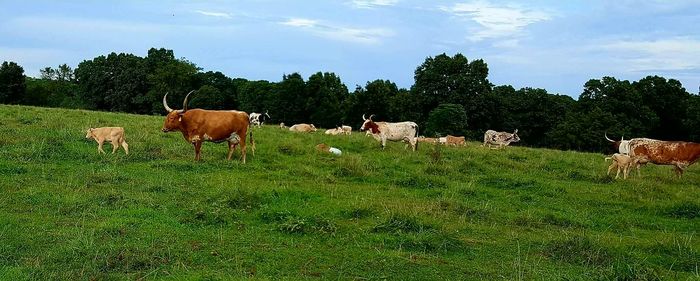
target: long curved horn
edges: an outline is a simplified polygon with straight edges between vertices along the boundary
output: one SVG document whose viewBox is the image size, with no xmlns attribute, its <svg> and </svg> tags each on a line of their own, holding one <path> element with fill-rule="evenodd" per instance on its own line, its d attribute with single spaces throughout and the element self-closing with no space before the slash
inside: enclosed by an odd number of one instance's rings
<svg viewBox="0 0 700 281">
<path fill-rule="evenodd" d="M 365 114 L 363 114 L 362 117 L 363 120 L 368 120 L 365 118 Z"/>
<path fill-rule="evenodd" d="M 375 115 L 376 114 L 372 114 L 371 116 L 370 114 L 369 120 L 374 121 L 372 120 Z"/>
<path fill-rule="evenodd" d="M 621 141 L 624 141 L 624 136 L 622 136 Z"/>
<path fill-rule="evenodd" d="M 608 137 L 606 133 L 605 134 L 605 138 L 610 142 L 614 142 L 612 143 L 616 142 L 614 141 Z"/>
<path fill-rule="evenodd" d="M 518 130 L 519 129 L 515 129 L 514 133 L 512 134 L 517 134 Z"/>
<path fill-rule="evenodd" d="M 195 92 L 195 90 L 193 90 L 189 92 L 186 96 L 183 102 L 183 112 L 185 112 L 187 110 L 188 98 L 191 93 Z"/>
<path fill-rule="evenodd" d="M 168 94 L 167 91 L 163 98 L 163 105 L 167 112 L 168 110 L 169 114 L 170 112 L 175 111 L 173 109 L 168 106 L 167 101 L 167 96 Z"/>
</svg>

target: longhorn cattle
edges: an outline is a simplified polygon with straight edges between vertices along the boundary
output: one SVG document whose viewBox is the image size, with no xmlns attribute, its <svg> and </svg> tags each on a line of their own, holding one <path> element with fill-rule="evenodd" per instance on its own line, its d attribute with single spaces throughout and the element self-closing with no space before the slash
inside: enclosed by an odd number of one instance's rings
<svg viewBox="0 0 700 281">
<path fill-rule="evenodd" d="M 128 145 L 125 140 L 124 129 L 121 127 L 103 127 L 99 128 L 91 128 L 87 130 L 86 139 L 94 139 L 98 144 L 98 153 L 106 153 L 103 149 L 103 145 L 104 141 L 108 141 L 112 143 L 113 149 L 112 153 L 113 155 L 120 146 L 125 150 L 126 154 L 129 154 Z"/>
<path fill-rule="evenodd" d="M 249 115 L 250 124 L 255 126 L 260 127 L 263 125 L 265 120 L 270 118 L 268 112 L 262 113 L 256 113 L 254 112 Z"/>
<path fill-rule="evenodd" d="M 383 150 L 385 148 L 387 140 L 394 141 L 403 141 L 408 142 L 411 146 L 414 152 L 416 149 L 418 130 L 418 125 L 414 122 L 410 122 L 410 121 L 394 123 L 386 122 L 374 122 L 372 119 L 374 115 L 371 115 L 368 119 L 363 115 L 362 117 L 364 122 L 360 129 L 360 131 L 368 130 L 376 140 L 380 141 Z"/>
<path fill-rule="evenodd" d="M 609 142 L 613 143 L 613 145 L 614 149 L 618 151 L 621 154 L 629 155 L 630 151 L 630 140 L 624 140 L 624 136 L 623 135 L 620 141 L 615 141 L 609 138 L 605 132 L 605 137 Z"/>
<path fill-rule="evenodd" d="M 188 99 L 189 95 L 195 91 L 191 91 L 186 96 L 183 103 L 183 109 L 179 110 L 175 110 L 170 108 L 167 103 L 167 92 L 163 98 L 163 105 L 168 114 L 166 117 L 162 130 L 163 132 L 180 131 L 185 139 L 187 141 L 193 144 L 195 151 L 195 161 L 201 160 L 201 146 L 204 141 L 208 141 L 217 143 L 227 141 L 229 149 L 227 159 L 229 161 L 236 146 L 240 143 L 242 162 L 246 163 L 246 134 L 249 130 L 249 117 L 247 113 L 241 111 L 231 110 L 214 110 L 192 109 L 187 109 Z M 255 149 L 255 145 L 251 129 L 249 134 L 252 153 L 254 154 Z"/>
<path fill-rule="evenodd" d="M 497 132 L 493 130 L 487 130 L 484 135 L 484 142 L 481 146 L 487 146 L 491 149 L 491 145 L 498 145 L 497 149 L 498 148 L 503 148 L 511 143 L 518 142 L 520 139 L 517 134 L 518 130 L 516 129 L 513 133 L 501 132 Z"/>
<path fill-rule="evenodd" d="M 696 162 L 700 157 L 700 143 L 677 141 L 666 141 L 644 138 L 634 138 L 629 141 L 629 148 L 630 156 L 639 158 L 639 164 L 653 163 L 659 165 L 672 165 L 677 176 L 681 177 L 685 169 Z"/>
<path fill-rule="evenodd" d="M 299 123 L 301 124 L 296 124 L 290 127 L 289 128 L 290 131 L 301 132 L 313 132 L 317 131 L 316 127 L 312 124 Z"/>
</svg>

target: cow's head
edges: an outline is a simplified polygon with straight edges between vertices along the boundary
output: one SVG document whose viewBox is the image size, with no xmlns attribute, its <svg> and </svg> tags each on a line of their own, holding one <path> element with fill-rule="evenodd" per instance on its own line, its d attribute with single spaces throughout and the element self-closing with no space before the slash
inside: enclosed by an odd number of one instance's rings
<svg viewBox="0 0 700 281">
<path fill-rule="evenodd" d="M 606 139 L 607 140 L 612 143 L 615 150 L 615 151 L 619 151 L 619 147 L 622 140 L 623 142 L 624 140 L 624 136 L 622 136 L 621 141 L 620 141 L 615 141 L 611 139 L 607 136 L 607 133 L 604 134 Z"/>
<path fill-rule="evenodd" d="M 310 124 L 311 130 L 314 132 L 318 131 L 316 130 L 318 129 L 314 126 L 316 125 Z"/>
<path fill-rule="evenodd" d="M 365 117 L 364 113 L 362 117 L 364 121 L 364 122 L 362 126 L 360 127 L 360 131 L 362 131 L 369 130 L 372 134 L 376 134 L 380 132 L 379 127 L 372 119 L 375 115 L 373 113 L 369 118 L 365 118 Z"/>
<path fill-rule="evenodd" d="M 87 133 L 85 137 L 87 139 L 93 138 L 94 136 L 94 128 L 90 128 L 86 131 Z"/>
<path fill-rule="evenodd" d="M 518 129 L 515 129 L 515 130 L 510 138 L 510 141 L 513 142 L 519 142 L 520 140 L 519 136 L 517 135 L 518 131 Z"/>
<path fill-rule="evenodd" d="M 187 103 L 189 95 L 195 91 L 190 91 L 185 98 L 183 104 L 183 110 L 175 110 L 169 107 L 167 103 L 167 92 L 163 98 L 163 105 L 166 111 L 168 111 L 162 130 L 163 132 L 178 131 L 181 129 L 181 124 L 182 118 L 184 114 L 187 110 Z"/>
</svg>

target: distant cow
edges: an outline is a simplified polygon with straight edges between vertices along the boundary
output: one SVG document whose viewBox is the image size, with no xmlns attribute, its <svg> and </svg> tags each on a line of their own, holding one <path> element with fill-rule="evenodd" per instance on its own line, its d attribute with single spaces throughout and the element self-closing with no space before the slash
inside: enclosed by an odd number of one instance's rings
<svg viewBox="0 0 700 281">
<path fill-rule="evenodd" d="M 497 132 L 493 130 L 489 130 L 485 132 L 484 137 L 484 142 L 481 146 L 487 146 L 491 149 L 491 145 L 498 145 L 497 149 L 498 148 L 503 148 L 511 143 L 518 142 L 520 139 L 517 134 L 518 130 L 516 129 L 513 133 L 501 132 Z"/>
<path fill-rule="evenodd" d="M 285 123 L 281 122 L 283 123 L 280 123 L 279 127 L 282 129 L 286 129 L 289 127 L 285 126 Z"/>
<path fill-rule="evenodd" d="M 664 141 L 645 138 L 634 138 L 629 141 L 630 155 L 639 158 L 639 164 L 651 163 L 659 165 L 673 165 L 677 176 L 681 177 L 685 169 L 696 162 L 700 157 L 700 144 L 691 142 L 675 141 Z"/>
<path fill-rule="evenodd" d="M 439 138 L 441 144 L 456 146 L 466 145 L 465 144 L 465 137 L 463 136 L 459 137 L 448 135 L 449 136 Z"/>
<path fill-rule="evenodd" d="M 417 138 L 417 142 L 421 142 L 428 143 L 437 144 L 439 141 L 439 139 L 437 138 L 419 137 Z"/>
<path fill-rule="evenodd" d="M 214 110 L 192 109 L 187 109 L 187 103 L 189 95 L 195 91 L 190 91 L 184 99 L 182 110 L 175 110 L 170 108 L 167 103 L 167 92 L 163 98 L 163 106 L 168 113 L 162 129 L 163 132 L 180 131 L 188 142 L 192 143 L 195 149 L 195 161 L 201 160 L 201 146 L 204 141 L 208 141 L 217 143 L 227 141 L 229 149 L 227 159 L 230 160 L 234 149 L 239 143 L 241 147 L 242 162 L 246 163 L 246 133 L 249 132 L 250 136 L 251 149 L 254 155 L 255 147 L 252 132 L 249 127 L 250 120 L 248 114 L 242 111 L 230 110 Z"/>
<path fill-rule="evenodd" d="M 312 124 L 299 123 L 301 124 L 296 124 L 290 127 L 289 128 L 290 131 L 301 132 L 313 132 L 317 131 L 316 127 Z"/>
<path fill-rule="evenodd" d="M 270 118 L 270 117 L 267 111 L 264 113 L 256 113 L 254 112 L 249 115 L 250 124 L 255 126 L 260 127 L 263 125 L 264 125 L 265 120 Z"/>
<path fill-rule="evenodd" d="M 343 125 L 338 128 L 341 129 L 344 134 L 351 135 L 352 131 L 352 127 L 351 126 Z"/>
<path fill-rule="evenodd" d="M 340 129 L 338 128 L 333 128 L 331 129 L 327 129 L 324 133 L 324 134 L 329 135 L 337 135 L 345 133 Z"/>
<path fill-rule="evenodd" d="M 121 146 L 127 154 L 129 154 L 128 145 L 125 140 L 124 128 L 120 127 L 103 127 L 99 128 L 91 128 L 87 130 L 86 139 L 94 139 L 98 144 L 98 153 L 106 153 L 103 149 L 103 145 L 104 141 L 108 141 L 112 143 L 113 149 L 112 153 L 113 155 L 120 146 Z"/>
<path fill-rule="evenodd" d="M 623 135 L 620 141 L 615 141 L 609 138 L 608 138 L 607 134 L 605 134 L 605 138 L 612 143 L 613 143 L 613 147 L 620 153 L 622 154 L 629 155 L 630 151 L 630 140 L 624 140 L 624 136 Z"/>
<path fill-rule="evenodd" d="M 404 141 L 409 143 L 414 151 L 416 150 L 417 137 L 418 131 L 418 125 L 414 122 L 410 122 L 410 121 L 394 123 L 386 122 L 374 122 L 372 119 L 374 115 L 371 115 L 368 119 L 363 115 L 362 117 L 364 122 L 359 131 L 369 130 L 374 138 L 379 141 L 383 149 L 385 148 L 387 140 L 394 141 Z"/>
</svg>

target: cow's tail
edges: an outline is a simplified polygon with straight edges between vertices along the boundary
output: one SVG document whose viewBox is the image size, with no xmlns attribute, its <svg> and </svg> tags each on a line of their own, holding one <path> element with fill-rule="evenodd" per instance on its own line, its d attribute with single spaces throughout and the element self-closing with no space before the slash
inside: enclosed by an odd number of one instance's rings
<svg viewBox="0 0 700 281">
<path fill-rule="evenodd" d="M 249 142 L 251 146 L 251 150 L 253 157 L 255 154 L 255 144 L 253 136 L 253 132 L 252 128 L 249 127 Z"/>
</svg>

